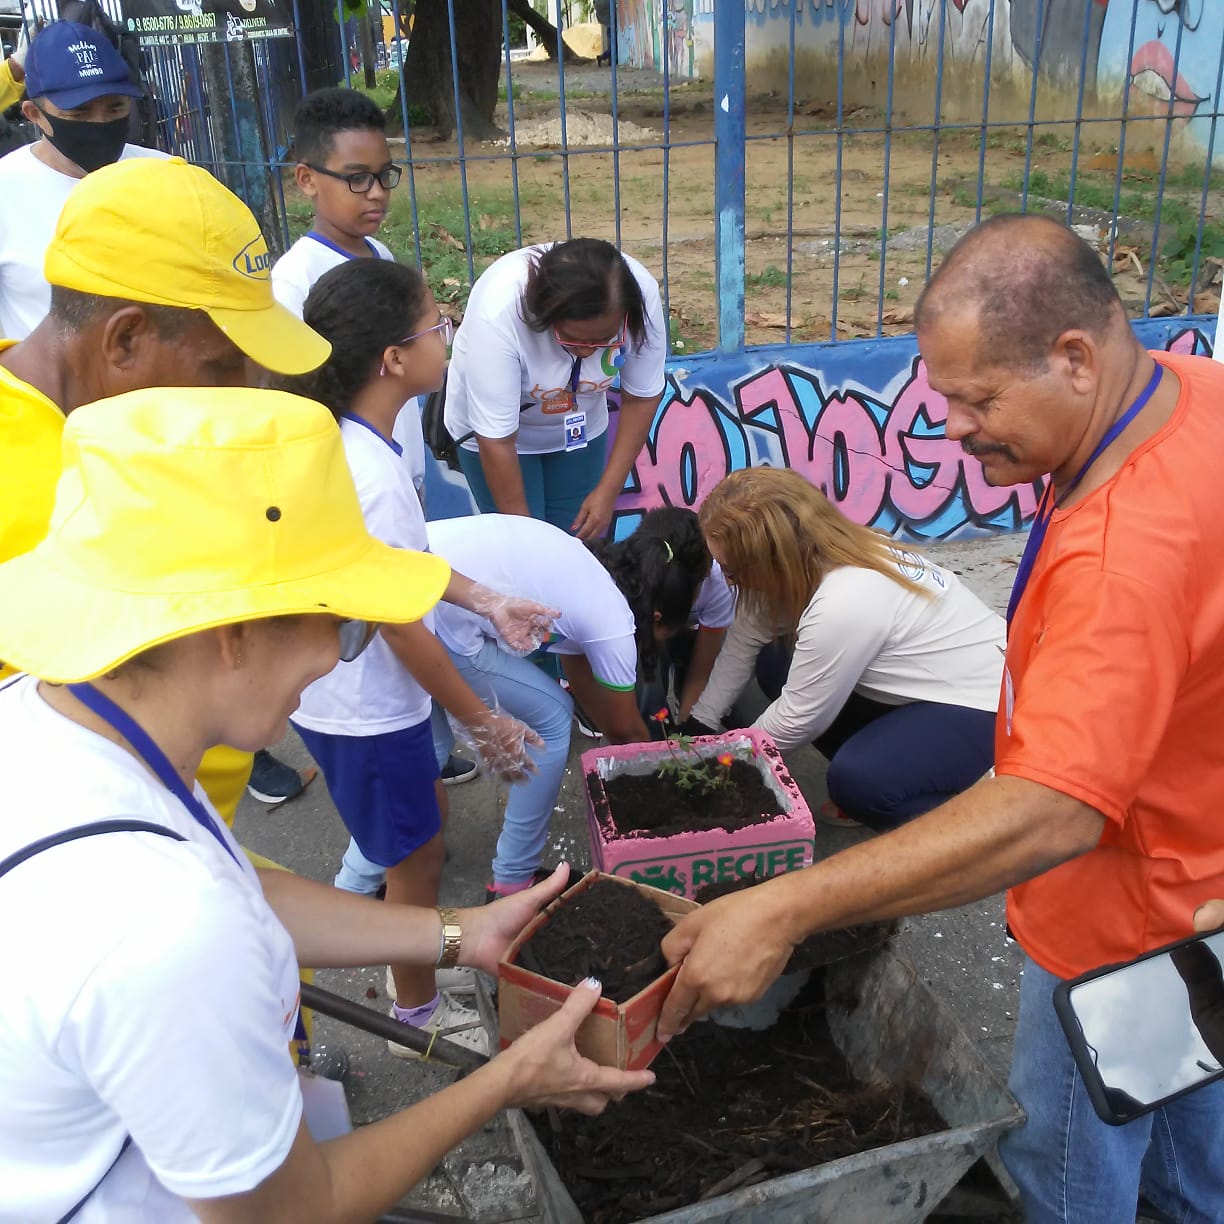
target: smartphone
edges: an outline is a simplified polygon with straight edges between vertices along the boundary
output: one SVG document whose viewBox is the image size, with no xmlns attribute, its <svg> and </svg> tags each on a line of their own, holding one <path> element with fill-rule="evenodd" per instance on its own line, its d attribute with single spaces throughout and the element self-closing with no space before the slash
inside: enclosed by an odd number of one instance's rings
<svg viewBox="0 0 1224 1224">
<path fill-rule="evenodd" d="M 1102 967 L 1056 986 L 1054 1006 L 1097 1114 L 1108 1124 L 1120 1125 L 1224 1076 L 1224 930 L 1220 928 L 1152 951 L 1130 962 Z"/>
<path fill-rule="evenodd" d="M 1224 928 L 1166 945 L 1122 965 L 1108 965 L 1058 985 L 1054 991 L 1054 1005 L 1095 1110 L 1110 1125 L 1119 1126 L 1224 1075 Z"/>
</svg>

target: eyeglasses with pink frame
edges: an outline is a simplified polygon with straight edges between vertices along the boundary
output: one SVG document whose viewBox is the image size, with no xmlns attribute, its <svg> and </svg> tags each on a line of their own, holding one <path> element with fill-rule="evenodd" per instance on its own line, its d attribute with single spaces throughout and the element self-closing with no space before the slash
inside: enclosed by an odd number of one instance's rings
<svg viewBox="0 0 1224 1224">
<path fill-rule="evenodd" d="M 451 347 L 454 334 L 454 321 L 448 316 L 442 316 L 439 323 L 422 331 L 408 336 L 396 342 L 399 345 L 407 344 L 411 341 L 436 332 L 441 332 L 447 348 Z M 379 376 L 386 376 L 385 362 L 380 367 Z"/>
<path fill-rule="evenodd" d="M 627 314 L 623 319 L 618 335 L 614 338 L 605 342 L 587 342 L 564 338 L 554 323 L 552 329 L 556 340 L 562 348 L 592 350 L 623 348 L 626 342 L 627 332 Z"/>
</svg>

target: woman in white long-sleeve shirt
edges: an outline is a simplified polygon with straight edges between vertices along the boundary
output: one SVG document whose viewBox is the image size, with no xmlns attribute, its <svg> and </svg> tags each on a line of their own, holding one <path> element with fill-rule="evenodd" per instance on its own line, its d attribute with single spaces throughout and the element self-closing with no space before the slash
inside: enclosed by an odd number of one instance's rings
<svg viewBox="0 0 1224 1224">
<path fill-rule="evenodd" d="M 993 728 L 1002 668 L 1005 624 L 949 572 L 872 530 L 850 522 L 808 480 L 789 470 L 758 468 L 735 472 L 712 491 L 699 516 L 709 550 L 738 591 L 737 613 L 704 692 L 693 706 L 693 719 L 707 728 L 718 724 L 755 671 L 772 703 L 755 722 L 785 750 L 810 741 L 830 760 L 828 783 L 831 800 L 845 816 L 881 829 L 905 822 L 971 785 L 989 769 L 993 755 Z"/>
</svg>

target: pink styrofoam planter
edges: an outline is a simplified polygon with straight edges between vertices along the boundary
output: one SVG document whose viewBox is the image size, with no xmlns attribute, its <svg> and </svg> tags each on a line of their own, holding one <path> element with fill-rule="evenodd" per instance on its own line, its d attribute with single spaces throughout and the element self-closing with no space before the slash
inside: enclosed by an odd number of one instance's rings
<svg viewBox="0 0 1224 1224">
<path fill-rule="evenodd" d="M 811 865 L 813 854 L 814 824 L 809 807 L 783 763 L 780 752 L 767 734 L 753 728 L 693 739 L 691 750 L 701 758 L 713 758 L 726 750 L 758 767 L 766 784 L 781 801 L 782 814 L 735 831 L 711 829 L 659 837 L 648 830 L 620 832 L 616 827 L 603 783 L 620 773 L 651 774 L 668 758 L 671 750 L 665 742 L 598 747 L 581 754 L 594 869 L 692 898 L 700 888 L 753 875 L 771 876 Z"/>
</svg>

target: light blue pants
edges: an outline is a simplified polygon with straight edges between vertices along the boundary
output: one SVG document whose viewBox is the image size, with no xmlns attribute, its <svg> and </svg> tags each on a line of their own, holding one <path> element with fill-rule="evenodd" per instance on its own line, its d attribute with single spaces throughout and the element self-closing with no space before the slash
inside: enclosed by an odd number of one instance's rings
<svg viewBox="0 0 1224 1224">
<path fill-rule="evenodd" d="M 561 786 L 570 743 L 573 704 L 569 695 L 532 663 L 499 648 L 493 641 L 485 641 L 477 655 L 468 656 L 447 652 L 466 682 L 482 699 L 531 727 L 544 741 L 544 748 L 530 750 L 537 769 L 529 778 L 510 787 L 492 869 L 493 881 L 500 884 L 528 883 L 541 862 L 552 813 Z M 351 841 L 335 881 L 337 887 L 360 893 L 374 893 L 382 882 L 382 870 L 365 858 Z M 439 760 L 444 762 L 454 741 L 448 723 L 434 718 L 435 747 Z"/>
<path fill-rule="evenodd" d="M 1053 1006 L 1053 991 L 1059 980 L 1026 957 L 1021 985 L 1020 1006 L 1009 1087 L 1028 1115 L 1026 1123 L 1002 1137 L 999 1155 L 1021 1191 L 1026 1224 L 1112 1224 L 1134 1220 L 1140 1188 L 1165 1219 L 1183 1224 L 1205 1224 L 1224 1220 L 1224 1081 L 1201 1088 L 1129 1123 L 1114 1127 L 1099 1120 L 1083 1084 Z"/>
</svg>

